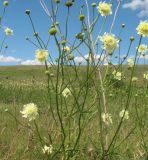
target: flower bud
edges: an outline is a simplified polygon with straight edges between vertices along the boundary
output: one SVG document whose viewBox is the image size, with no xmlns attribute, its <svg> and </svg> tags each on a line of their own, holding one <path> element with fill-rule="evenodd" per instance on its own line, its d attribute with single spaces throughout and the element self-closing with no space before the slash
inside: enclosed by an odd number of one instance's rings
<svg viewBox="0 0 148 160">
<path fill-rule="evenodd" d="M 109 60 L 108 65 L 112 65 L 112 62 L 110 61 Z"/>
<path fill-rule="evenodd" d="M 76 33 L 76 38 L 82 40 L 84 36 L 84 34 L 82 33 L 78 33 L 77 35 Z"/>
<path fill-rule="evenodd" d="M 93 8 L 97 6 L 97 4 L 96 3 L 92 3 L 91 5 Z"/>
<path fill-rule="evenodd" d="M 34 35 L 36 37 L 38 37 L 38 32 L 35 32 Z"/>
<path fill-rule="evenodd" d="M 59 4 L 60 2 L 60 0 L 56 0 L 56 3 Z"/>
<path fill-rule="evenodd" d="M 54 74 L 52 73 L 51 72 L 50 77 L 54 77 Z"/>
<path fill-rule="evenodd" d="M 49 62 L 48 67 L 49 70 L 50 68 L 51 70 L 52 66 Z"/>
<path fill-rule="evenodd" d="M 29 38 L 27 37 L 24 39 L 29 40 Z"/>
<path fill-rule="evenodd" d="M 8 47 L 8 45 L 5 45 L 5 49 L 9 48 Z"/>
<path fill-rule="evenodd" d="M 30 15 L 30 10 L 28 9 L 24 12 L 28 15 Z"/>
<path fill-rule="evenodd" d="M 52 26 L 49 30 L 50 31 L 48 31 L 50 35 L 54 35 L 58 32 L 57 31 L 56 27 Z"/>
<path fill-rule="evenodd" d="M 55 25 L 58 26 L 59 26 L 59 22 L 56 22 Z"/>
<path fill-rule="evenodd" d="M 67 0 L 65 4 L 65 6 L 70 7 L 74 4 L 73 3 L 71 0 Z"/>
<path fill-rule="evenodd" d="M 8 1 L 4 1 L 3 4 L 4 6 L 8 6 L 9 4 L 9 2 Z"/>
<path fill-rule="evenodd" d="M 85 19 L 85 15 L 84 14 L 80 14 L 79 19 L 81 21 L 83 21 Z"/>
<path fill-rule="evenodd" d="M 69 54 L 68 56 L 68 60 L 74 60 L 74 58 L 73 54 Z"/>
<path fill-rule="evenodd" d="M 130 36 L 130 40 L 133 41 L 136 39 L 132 36 L 131 38 Z"/>
<path fill-rule="evenodd" d="M 125 24 L 122 24 L 122 28 L 126 27 L 125 26 Z"/>
<path fill-rule="evenodd" d="M 138 97 L 138 94 L 135 94 L 135 97 Z"/>
<path fill-rule="evenodd" d="M 7 112 L 9 111 L 7 107 L 4 111 Z"/>
<path fill-rule="evenodd" d="M 113 55 L 113 52 L 109 53 L 107 54 L 111 56 Z"/>
<path fill-rule="evenodd" d="M 61 44 L 64 46 L 65 44 L 66 46 L 66 40 L 62 40 Z"/>
<path fill-rule="evenodd" d="M 119 42 L 122 42 L 122 39 L 120 37 Z"/>
</svg>

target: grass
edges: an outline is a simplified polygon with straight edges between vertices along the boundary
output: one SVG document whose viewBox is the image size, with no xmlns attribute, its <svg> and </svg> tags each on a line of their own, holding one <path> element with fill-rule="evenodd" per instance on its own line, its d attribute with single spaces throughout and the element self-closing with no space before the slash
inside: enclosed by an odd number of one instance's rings
<svg viewBox="0 0 148 160">
<path fill-rule="evenodd" d="M 22 118 L 20 111 L 25 103 L 26 104 L 32 102 L 38 105 L 39 109 L 39 116 L 36 121 L 43 142 L 48 145 L 52 143 L 55 152 L 59 146 L 59 143 L 61 139 L 61 132 L 59 129 L 60 124 L 57 120 L 55 93 L 51 90 L 50 96 L 48 93 L 47 85 L 47 78 L 44 67 L 40 66 L 12 66 L 10 67 L 0 67 L 0 147 L 0 160 L 36 160 L 47 159 L 47 156 L 42 153 L 42 147 L 39 140 L 38 134 L 33 122 L 29 123 L 26 119 Z M 111 160 L 147 160 L 148 134 L 148 124 L 147 120 L 148 114 L 148 83 L 142 77 L 144 72 L 148 71 L 148 66 L 139 65 L 136 70 L 134 76 L 138 77 L 138 81 L 133 83 L 131 98 L 128 110 L 130 118 L 124 121 L 123 125 L 119 132 L 118 136 L 116 138 L 116 143 L 111 146 L 110 155 Z M 94 85 L 91 79 L 85 84 L 89 86 L 87 91 L 85 85 L 83 87 L 86 76 L 86 67 L 84 66 L 78 68 L 79 79 L 75 81 L 74 71 L 74 67 L 65 67 L 68 72 L 64 72 L 67 78 L 64 82 L 64 86 L 70 81 L 73 85 L 73 90 L 75 91 L 79 105 L 82 106 L 85 98 L 84 92 L 88 92 L 84 105 L 84 109 L 82 113 L 82 135 L 77 148 L 75 156 L 70 159 L 77 160 L 100 160 L 101 158 L 102 151 L 100 143 L 101 142 L 100 135 L 100 119 L 98 103 L 101 103 L 100 99 L 96 97 Z M 127 101 L 128 79 L 131 71 L 124 65 L 123 70 L 125 78 L 122 83 L 115 85 L 111 85 L 106 92 L 108 108 L 108 112 L 112 114 L 113 124 L 108 129 L 110 143 L 120 121 L 119 113 L 125 106 Z M 63 121 L 65 132 L 68 134 L 65 140 L 65 146 L 67 150 L 66 154 L 73 154 L 70 150 L 75 143 L 79 130 L 78 126 L 79 112 L 79 108 L 73 98 L 69 98 L 64 100 L 59 96 L 60 104 L 60 112 L 63 117 Z M 52 81 L 50 82 L 50 86 L 52 86 L 51 82 L 55 85 L 56 79 L 56 67 L 50 71 L 54 76 L 51 77 Z M 62 153 L 58 153 L 55 158 L 62 160 L 63 155 Z M 55 115 L 55 122 L 53 119 L 51 111 L 51 106 Z M 81 95 L 78 94 L 81 87 L 82 88 Z M 107 81 L 105 85 L 109 85 Z M 104 70 L 102 67 L 102 74 Z"/>
</svg>

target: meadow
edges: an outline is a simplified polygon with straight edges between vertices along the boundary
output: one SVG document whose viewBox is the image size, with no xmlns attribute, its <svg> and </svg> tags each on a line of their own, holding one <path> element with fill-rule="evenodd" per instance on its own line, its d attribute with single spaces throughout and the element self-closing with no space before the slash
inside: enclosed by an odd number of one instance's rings
<svg viewBox="0 0 148 160">
<path fill-rule="evenodd" d="M 56 111 L 56 103 L 55 96 L 48 96 L 46 83 L 47 79 L 43 66 L 12 66 L 4 67 L 0 67 L 0 76 L 1 74 L 0 83 L 0 122 L 1 120 L 0 129 L 0 160 L 36 160 L 47 159 L 47 157 L 43 155 L 38 137 L 33 122 L 29 123 L 21 117 L 20 109 L 22 109 L 23 105 L 31 102 L 37 104 L 39 108 L 39 116 L 36 121 L 41 135 L 45 144 L 52 144 L 55 150 L 57 149 L 60 138 L 60 132 L 57 128 L 56 120 L 54 122 L 50 107 L 51 104 L 52 106 L 54 114 Z M 148 69 L 148 65 L 139 65 L 136 70 L 135 76 L 139 79 L 133 84 L 131 99 L 129 106 L 129 119 L 125 120 L 121 129 L 116 139 L 117 143 L 111 147 L 110 158 L 114 160 L 147 160 L 148 124 L 147 120 L 148 114 L 148 85 L 140 75 Z M 100 125 L 98 111 L 97 102 L 93 102 L 95 96 L 94 87 L 90 79 L 89 86 L 89 92 L 87 96 L 83 113 L 83 121 L 82 123 L 83 127 L 82 136 L 78 146 L 79 148 L 75 157 L 70 159 L 86 160 L 101 159 L 102 150 L 100 144 Z M 110 88 L 107 92 L 108 102 L 109 106 L 108 110 L 113 116 L 113 122 L 108 128 L 111 139 L 119 123 L 119 113 L 126 104 L 127 98 L 127 91 L 128 87 L 127 78 L 122 82 L 124 83 L 120 86 L 115 86 Z M 78 115 L 75 115 L 77 111 L 75 101 L 71 98 L 64 102 L 62 113 L 63 117 L 63 123 L 65 127 L 65 130 L 70 130 L 66 140 L 67 148 L 72 147 L 72 143 L 75 143 L 75 139 L 78 131 L 78 126 L 77 122 Z M 83 86 L 83 92 L 87 87 L 80 82 L 85 80 L 86 70 L 86 66 L 80 66 L 79 73 L 81 76 L 77 82 L 75 80 L 75 90 Z M 69 74 L 71 75 L 70 80 L 75 79 L 74 75 L 72 73 L 72 66 L 66 66 Z M 51 70 L 53 82 L 55 84 L 55 77 L 57 68 L 55 65 L 55 70 Z M 127 76 L 128 78 L 130 72 L 127 66 L 123 67 L 126 78 Z M 84 95 L 80 95 L 78 99 L 80 103 L 84 100 Z M 67 112 L 72 113 L 68 118 Z M 76 112 L 70 112 L 72 108 Z M 58 119 L 56 113 L 54 119 Z M 55 159 L 62 159 L 57 156 Z M 101 69 L 104 71 L 105 67 Z"/>
</svg>

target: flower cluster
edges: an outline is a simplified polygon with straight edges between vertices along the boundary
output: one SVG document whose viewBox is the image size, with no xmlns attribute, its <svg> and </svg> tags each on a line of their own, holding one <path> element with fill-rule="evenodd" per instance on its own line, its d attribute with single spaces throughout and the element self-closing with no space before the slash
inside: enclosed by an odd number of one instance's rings
<svg viewBox="0 0 148 160">
<path fill-rule="evenodd" d="M 144 79 L 148 80 L 148 72 L 146 73 L 143 74 Z"/>
<path fill-rule="evenodd" d="M 136 77 L 132 77 L 132 81 L 135 82 L 139 79 Z"/>
<path fill-rule="evenodd" d="M 30 121 L 35 120 L 38 115 L 38 110 L 37 105 L 33 104 L 35 103 L 30 103 L 28 104 L 27 104 L 23 106 L 23 110 L 19 112 L 23 113 L 22 114 L 24 118 L 28 118 L 29 120 Z"/>
<path fill-rule="evenodd" d="M 102 49 L 104 49 L 110 54 L 118 47 L 119 41 L 115 36 L 114 34 L 104 33 L 104 34 L 101 38 L 100 36 L 100 40 L 102 43 Z"/>
<path fill-rule="evenodd" d="M 36 56 L 35 56 L 38 61 L 43 62 L 46 60 L 47 60 L 49 53 L 48 55 L 48 50 L 40 49 L 39 49 L 35 51 Z"/>
<path fill-rule="evenodd" d="M 71 91 L 67 88 L 65 88 L 62 93 L 62 95 L 66 98 L 69 96 L 71 96 Z"/>
<path fill-rule="evenodd" d="M 114 77 L 114 79 L 119 80 L 123 79 L 122 78 L 122 73 L 120 72 L 118 72 L 114 70 L 112 73 Z"/>
<path fill-rule="evenodd" d="M 107 16 L 112 14 L 112 4 L 110 4 L 105 2 L 101 2 L 99 3 L 97 8 L 99 13 L 103 16 Z"/>
<path fill-rule="evenodd" d="M 42 150 L 44 154 L 48 154 L 46 155 L 52 154 L 53 150 L 53 146 L 51 145 L 49 146 L 45 145 Z"/>
<path fill-rule="evenodd" d="M 111 114 L 107 113 L 102 113 L 101 118 L 102 116 L 102 121 L 107 125 L 112 124 L 112 118 Z"/>
<path fill-rule="evenodd" d="M 68 53 L 69 51 L 70 53 L 70 47 L 69 46 L 65 46 L 64 48 L 63 46 L 63 51 Z"/>
<path fill-rule="evenodd" d="M 120 117 L 122 118 L 127 120 L 128 118 L 129 120 L 129 112 L 127 110 L 123 109 L 124 110 L 120 111 L 119 116 Z M 124 117 L 125 118 L 123 118 L 123 117 Z"/>
<path fill-rule="evenodd" d="M 13 34 L 13 30 L 12 29 L 7 27 L 5 30 L 5 34 L 8 36 L 14 35 Z"/>
<path fill-rule="evenodd" d="M 148 46 L 144 44 L 141 44 L 140 46 L 139 44 L 138 51 L 141 55 L 145 56 L 145 54 L 148 50 Z"/>
<path fill-rule="evenodd" d="M 136 29 L 139 35 L 140 35 L 144 37 L 148 37 L 148 21 L 141 21 L 137 28 Z"/>
<path fill-rule="evenodd" d="M 130 58 L 126 61 L 128 62 L 128 66 L 132 68 L 134 65 L 134 59 Z"/>
</svg>

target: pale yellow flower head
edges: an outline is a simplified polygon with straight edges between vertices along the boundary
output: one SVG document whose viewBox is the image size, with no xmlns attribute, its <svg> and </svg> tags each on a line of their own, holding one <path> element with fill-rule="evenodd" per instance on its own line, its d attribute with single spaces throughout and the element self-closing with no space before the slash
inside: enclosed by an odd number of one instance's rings
<svg viewBox="0 0 148 160">
<path fill-rule="evenodd" d="M 133 67 L 134 65 L 134 59 L 130 58 L 127 60 L 129 67 Z"/>
<path fill-rule="evenodd" d="M 114 79 L 119 80 L 123 79 L 122 78 L 122 73 L 120 72 L 118 72 L 114 70 L 112 73 L 114 77 Z"/>
<path fill-rule="evenodd" d="M 13 30 L 12 29 L 7 27 L 5 30 L 5 34 L 8 36 L 14 35 L 13 34 Z"/>
<path fill-rule="evenodd" d="M 142 45 L 139 45 L 138 52 L 141 54 L 146 53 L 148 50 L 148 46 L 144 44 L 140 44 Z"/>
<path fill-rule="evenodd" d="M 64 52 L 70 52 L 70 47 L 69 46 L 65 46 L 63 49 Z"/>
<path fill-rule="evenodd" d="M 103 16 L 107 16 L 112 14 L 112 4 L 110 4 L 105 2 L 101 2 L 99 3 L 97 8 L 99 13 Z"/>
<path fill-rule="evenodd" d="M 35 53 L 36 55 L 35 56 L 38 61 L 43 62 L 46 60 L 47 60 L 49 53 L 48 55 L 48 50 L 40 49 L 36 50 Z"/>
<path fill-rule="evenodd" d="M 53 146 L 51 145 L 49 146 L 45 145 L 42 150 L 44 154 L 48 154 L 46 155 L 52 154 L 53 150 Z"/>
<path fill-rule="evenodd" d="M 38 110 L 37 106 L 33 103 L 28 103 L 30 104 L 27 104 L 23 106 L 23 110 L 21 111 L 19 112 L 21 112 L 23 116 L 22 117 L 30 119 L 28 120 L 30 121 L 35 120 L 38 115 Z"/>
<path fill-rule="evenodd" d="M 125 120 L 129 119 L 129 113 L 126 109 L 126 112 L 124 108 L 121 112 L 120 110 L 119 116 L 121 119 L 124 115 L 124 118 L 122 119 L 127 119 Z"/>
<path fill-rule="evenodd" d="M 106 125 L 109 125 L 113 123 L 112 121 L 112 117 L 111 114 L 107 113 L 103 113 L 101 114 L 102 120 Z"/>
<path fill-rule="evenodd" d="M 71 96 L 71 90 L 70 92 L 69 88 L 65 88 L 62 93 L 62 95 L 66 98 L 69 96 Z"/>
<path fill-rule="evenodd" d="M 118 47 L 119 41 L 115 36 L 114 34 L 104 33 L 104 34 L 100 39 L 100 40 L 102 43 L 102 49 L 104 49 L 110 54 Z"/>
<path fill-rule="evenodd" d="M 136 77 L 132 77 L 132 81 L 135 82 L 139 79 Z"/>
<path fill-rule="evenodd" d="M 138 34 L 143 36 L 144 37 L 148 37 L 148 21 L 141 21 L 137 28 L 136 29 Z"/>
<path fill-rule="evenodd" d="M 143 74 L 144 79 L 148 80 L 148 72 L 147 72 Z"/>
</svg>

